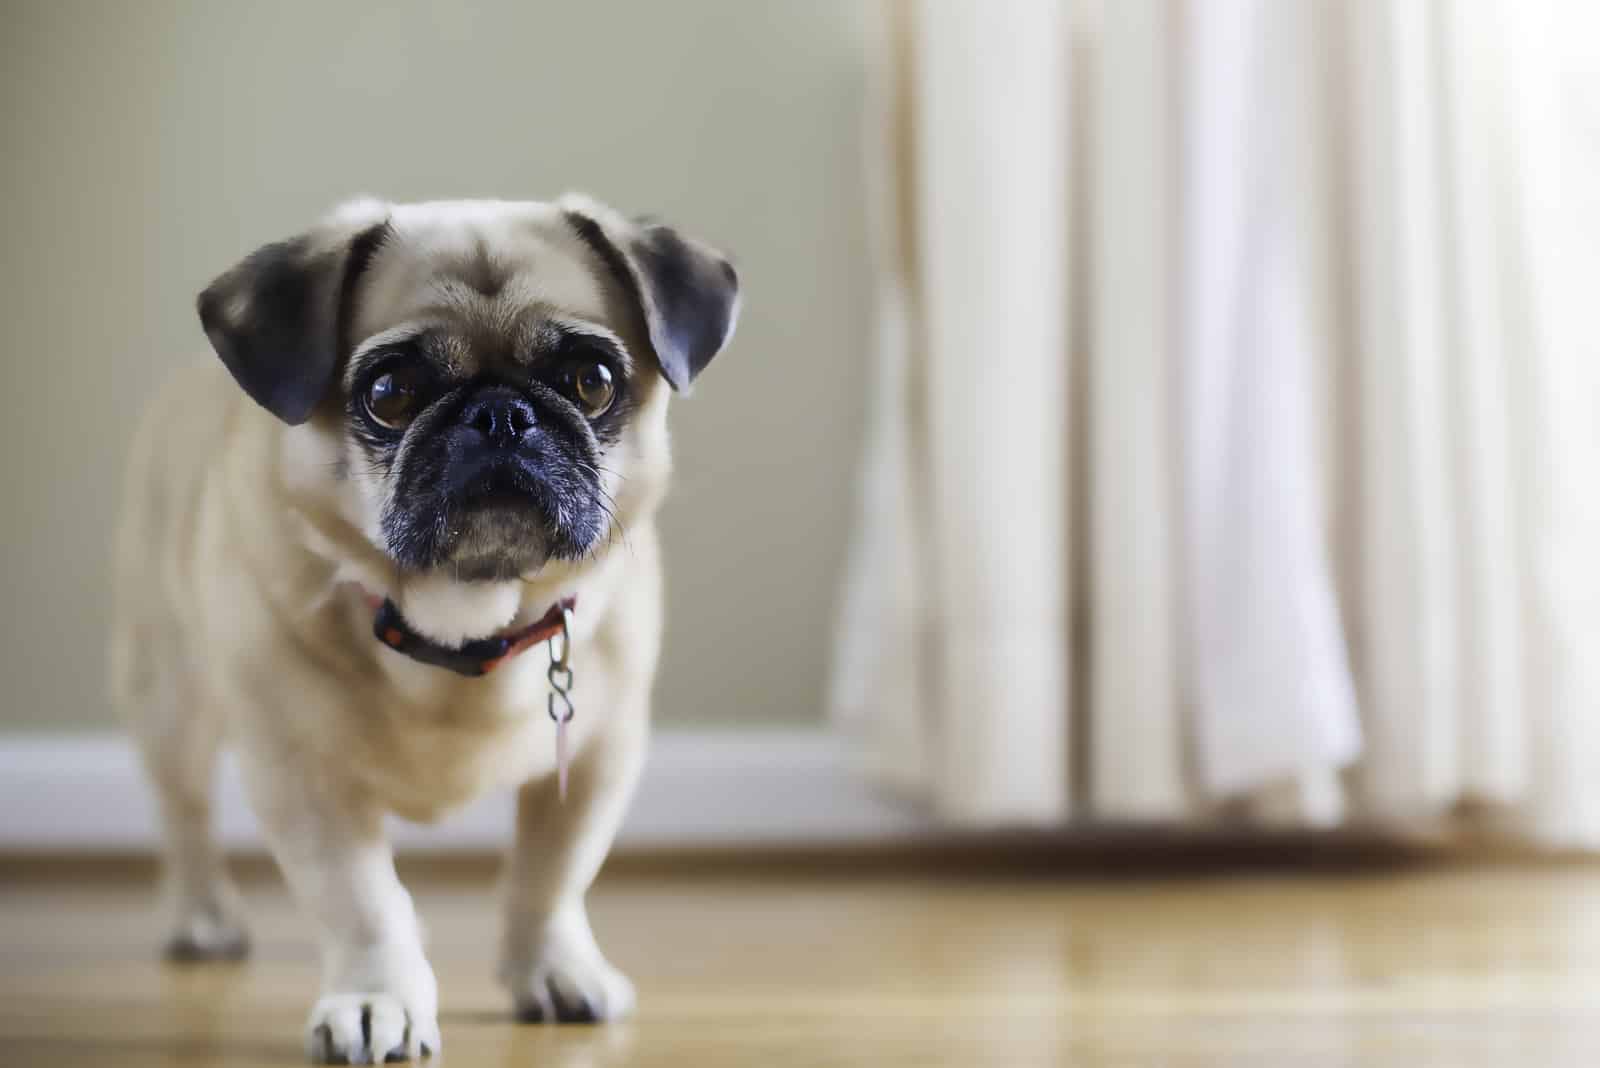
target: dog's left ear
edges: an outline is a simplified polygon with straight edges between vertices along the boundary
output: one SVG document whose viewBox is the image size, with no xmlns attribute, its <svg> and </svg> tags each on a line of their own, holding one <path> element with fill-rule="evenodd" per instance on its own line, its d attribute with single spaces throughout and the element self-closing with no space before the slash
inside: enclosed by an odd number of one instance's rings
<svg viewBox="0 0 1600 1068">
<path fill-rule="evenodd" d="M 567 194 L 557 202 L 570 224 L 637 304 L 662 373 L 674 390 L 684 391 L 731 338 L 736 325 L 739 305 L 739 279 L 732 265 L 720 253 L 661 224 L 629 219 L 581 194 Z"/>
<path fill-rule="evenodd" d="M 259 248 L 208 286 L 198 297 L 198 313 L 211 344 L 239 385 L 255 401 L 289 425 L 307 421 L 335 379 L 348 338 L 354 284 L 388 234 L 388 206 L 365 199 L 346 205 L 309 232 Z"/>
</svg>

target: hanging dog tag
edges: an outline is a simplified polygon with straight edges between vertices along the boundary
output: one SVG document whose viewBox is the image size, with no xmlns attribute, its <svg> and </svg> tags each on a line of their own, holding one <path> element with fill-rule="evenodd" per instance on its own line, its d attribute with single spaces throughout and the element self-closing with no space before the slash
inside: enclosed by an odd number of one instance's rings
<svg viewBox="0 0 1600 1068">
<path fill-rule="evenodd" d="M 546 676 L 551 689 L 547 699 L 547 709 L 556 729 L 555 744 L 559 798 L 563 803 L 566 797 L 570 763 L 568 725 L 576 713 L 569 694 L 575 681 L 571 667 L 571 608 L 563 606 L 561 615 L 560 646 L 558 654 L 555 635 L 549 639 L 551 662 Z"/>
<path fill-rule="evenodd" d="M 568 720 L 564 718 L 557 721 L 555 742 L 558 777 L 558 799 L 564 803 L 567 791 L 569 764 L 567 729 Z"/>
</svg>

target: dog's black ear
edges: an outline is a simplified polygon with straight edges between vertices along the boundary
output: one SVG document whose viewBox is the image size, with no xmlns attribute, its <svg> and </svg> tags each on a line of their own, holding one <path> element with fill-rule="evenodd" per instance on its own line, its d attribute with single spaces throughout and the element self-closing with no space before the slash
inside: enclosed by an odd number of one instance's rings
<svg viewBox="0 0 1600 1068">
<path fill-rule="evenodd" d="M 629 220 L 586 197 L 571 193 L 558 201 L 570 225 L 603 263 L 637 305 L 663 375 L 674 390 L 683 391 L 727 343 L 735 330 L 739 306 L 739 279 L 732 265 L 718 252 L 665 226 L 654 222 Z"/>
<path fill-rule="evenodd" d="M 349 320 L 355 282 L 388 235 L 387 210 L 374 202 L 363 202 L 342 210 L 322 226 L 296 237 L 264 246 L 215 280 L 198 298 L 199 317 L 212 346 L 237 382 L 251 398 L 289 425 L 305 423 L 331 386 L 348 346 Z"/>
</svg>

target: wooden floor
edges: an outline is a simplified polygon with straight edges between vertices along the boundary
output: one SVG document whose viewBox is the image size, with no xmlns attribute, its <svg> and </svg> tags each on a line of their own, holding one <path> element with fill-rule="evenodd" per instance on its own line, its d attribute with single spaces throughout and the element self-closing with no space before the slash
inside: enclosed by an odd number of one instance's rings
<svg viewBox="0 0 1600 1068">
<path fill-rule="evenodd" d="M 417 886 L 441 981 L 445 1065 L 926 1066 L 1026 1065 L 1123 1066 L 1600 1066 L 1600 870 L 1567 869 L 1107 880 L 851 875 L 613 877 L 602 881 L 592 908 L 603 946 L 639 983 L 642 1010 L 630 1024 L 600 1027 L 516 1026 L 490 977 L 496 918 L 488 889 L 458 880 Z M 316 982 L 310 950 L 272 884 L 251 891 L 257 955 L 242 966 L 168 966 L 155 961 L 154 894 L 146 883 L 15 878 L 0 886 L 0 1066 L 259 1066 L 300 1064 L 299 1028 Z"/>
</svg>

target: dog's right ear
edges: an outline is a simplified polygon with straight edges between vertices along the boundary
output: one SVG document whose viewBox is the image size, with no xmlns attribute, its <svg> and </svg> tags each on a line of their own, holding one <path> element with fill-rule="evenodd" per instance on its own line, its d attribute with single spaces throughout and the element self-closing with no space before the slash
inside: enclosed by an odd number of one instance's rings
<svg viewBox="0 0 1600 1068">
<path fill-rule="evenodd" d="M 356 281 L 389 234 L 388 205 L 365 199 L 344 206 L 323 223 L 301 235 L 260 248 L 208 286 L 198 297 L 198 312 L 209 341 L 234 378 L 251 398 L 290 426 L 306 422 L 329 389 L 349 346 L 349 320 Z"/>
<path fill-rule="evenodd" d="M 722 254 L 662 224 L 626 218 L 582 194 L 569 193 L 557 201 L 571 227 L 629 293 L 637 306 L 663 377 L 673 389 L 682 393 L 731 339 L 737 322 L 740 297 L 739 275 Z"/>
</svg>

